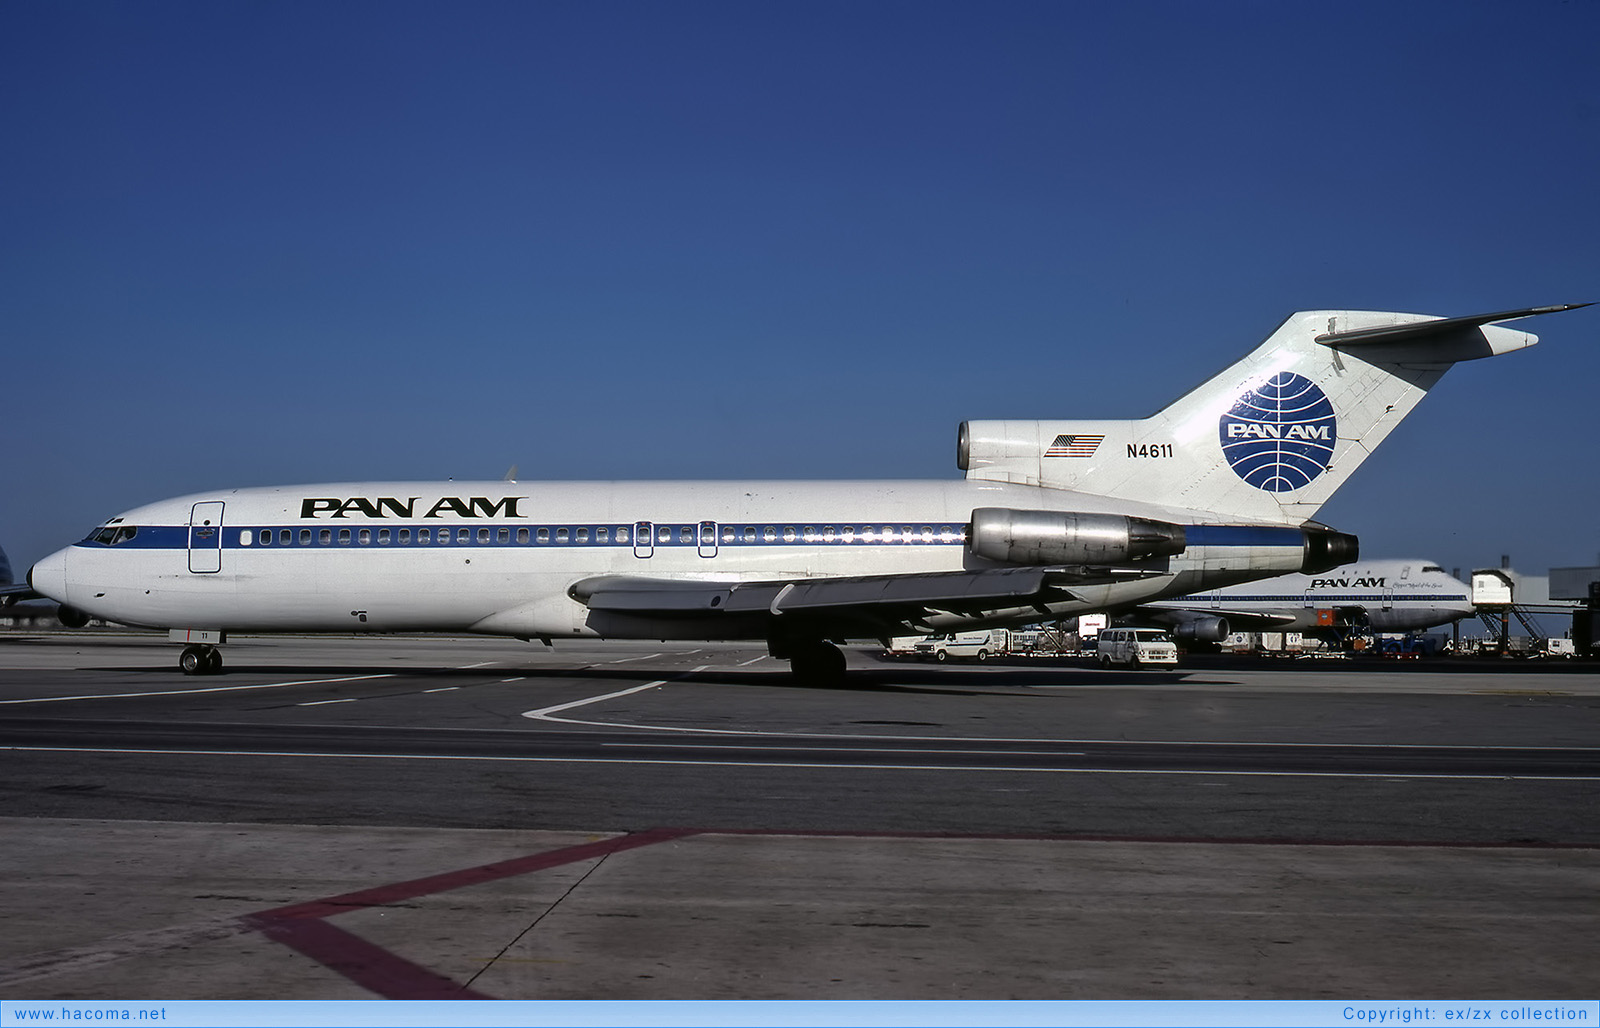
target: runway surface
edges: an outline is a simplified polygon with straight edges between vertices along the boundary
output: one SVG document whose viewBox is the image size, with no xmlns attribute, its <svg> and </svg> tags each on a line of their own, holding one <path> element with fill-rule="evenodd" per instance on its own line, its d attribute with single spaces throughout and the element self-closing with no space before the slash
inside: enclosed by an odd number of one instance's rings
<svg viewBox="0 0 1600 1028">
<path fill-rule="evenodd" d="M 713 910 L 741 912 L 655 975 L 629 979 L 626 996 L 860 997 L 1313 996 L 1371 981 L 1403 992 L 1593 994 L 1600 845 L 1600 667 L 1570 664 L 1410 664 L 1196 660 L 1174 671 L 1106 671 L 1070 662 L 949 667 L 884 662 L 868 650 L 850 653 L 854 689 L 802 689 L 756 647 L 579 643 L 555 648 L 479 639 L 241 639 L 227 646 L 224 675 L 183 677 L 164 638 L 65 634 L 0 636 L 0 790 L 21 883 L 6 896 L 8 923 L 41 925 L 0 945 L 0 981 L 22 996 L 100 995 L 129 981 L 166 983 L 168 997 L 230 995 L 225 962 L 296 959 L 266 978 L 279 996 L 443 994 L 608 996 L 630 946 L 669 956 Z M 335 928 L 331 912 L 418 916 L 417 899 L 526 885 L 530 870 L 489 877 L 470 871 L 501 859 L 533 861 L 546 887 L 560 868 L 589 867 L 567 883 L 611 910 L 572 935 L 583 973 L 547 954 L 546 974 L 509 975 L 498 957 L 492 990 L 457 950 L 401 960 L 373 931 Z M 292 857 L 250 844 L 203 873 L 228 879 L 111 931 L 104 914 L 78 908 L 64 927 L 46 882 L 55 871 L 115 893 L 128 861 L 228 839 L 277 839 L 294 832 Z M 1376 969 L 1360 936 L 1397 910 L 1446 942 L 1438 961 L 1403 959 Z M 422 881 L 463 874 L 460 885 L 285 917 L 295 898 L 364 893 L 416 872 Z M 1270 941 L 1332 895 L 1346 914 L 1320 924 L 1316 959 L 1303 967 Z M 179 975 L 161 932 L 192 924 L 219 965 L 184 957 Z M 924 927 L 878 930 L 844 975 L 822 954 L 857 950 L 858 923 Z M 456 940 L 501 929 L 486 915 L 454 930 Z M 576 910 L 580 896 L 562 891 L 542 903 Z M 846 913 L 832 908 L 841 893 L 861 900 Z M 1508 943 L 1541 956 L 1507 961 Z M 1241 933 L 1222 945 L 1219 922 Z"/>
</svg>

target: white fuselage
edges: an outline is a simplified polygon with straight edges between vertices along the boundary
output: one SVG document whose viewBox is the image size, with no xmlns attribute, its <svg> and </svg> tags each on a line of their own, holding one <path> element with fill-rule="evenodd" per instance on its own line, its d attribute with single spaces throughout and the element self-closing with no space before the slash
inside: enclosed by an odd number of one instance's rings
<svg viewBox="0 0 1600 1028">
<path fill-rule="evenodd" d="M 549 638 L 597 635 L 700 638 L 739 637 L 712 623 L 688 630 L 656 625 L 633 632 L 595 631 L 587 608 L 567 592 L 574 583 L 600 575 L 740 582 L 957 571 L 1000 566 L 973 555 L 965 538 L 973 509 L 984 506 L 1105 512 L 1159 518 L 1188 526 L 1189 546 L 1134 581 L 1075 587 L 1070 601 L 971 616 L 935 613 L 920 626 L 939 630 L 1108 609 L 1298 569 L 1304 557 L 1302 531 L 1292 526 L 1221 523 L 1218 516 L 1044 488 L 978 481 L 934 482 L 863 481 L 859 482 L 356 483 L 244 489 L 186 496 L 138 508 L 36 565 L 31 577 L 36 590 L 98 618 L 132 625 L 236 631 L 446 631 Z"/>
</svg>

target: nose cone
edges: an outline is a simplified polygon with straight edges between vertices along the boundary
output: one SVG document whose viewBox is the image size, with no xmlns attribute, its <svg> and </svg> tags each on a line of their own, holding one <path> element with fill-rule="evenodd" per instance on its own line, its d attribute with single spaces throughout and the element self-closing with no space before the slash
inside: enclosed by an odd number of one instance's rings
<svg viewBox="0 0 1600 1028">
<path fill-rule="evenodd" d="M 59 603 L 69 603 L 67 587 L 67 570 L 68 550 L 64 549 L 43 558 L 34 565 L 28 575 L 28 582 L 35 591 Z"/>
</svg>

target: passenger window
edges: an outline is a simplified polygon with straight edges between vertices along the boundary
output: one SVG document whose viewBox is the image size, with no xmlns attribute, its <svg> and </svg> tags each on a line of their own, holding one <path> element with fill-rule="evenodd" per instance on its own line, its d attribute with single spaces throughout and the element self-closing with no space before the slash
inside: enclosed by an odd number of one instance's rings
<svg viewBox="0 0 1600 1028">
<path fill-rule="evenodd" d="M 437 532 L 436 538 L 439 545 L 446 545 L 450 543 L 451 539 L 451 534 L 449 528 L 440 528 Z"/>
<path fill-rule="evenodd" d="M 491 539 L 490 529 L 486 527 L 479 527 L 477 534 L 477 540 L 479 544 L 488 544 Z"/>
<path fill-rule="evenodd" d="M 286 546 L 291 544 L 293 537 L 292 530 L 284 529 L 279 532 L 279 543 Z"/>
<path fill-rule="evenodd" d="M 744 531 L 744 542 L 754 544 L 757 540 L 757 529 L 753 526 L 747 526 Z M 772 528 L 767 530 L 772 533 Z"/>
<path fill-rule="evenodd" d="M 597 544 L 605 545 L 609 539 L 609 529 L 606 527 L 598 527 L 595 534 Z"/>
<path fill-rule="evenodd" d="M 517 534 L 517 540 L 518 544 L 526 545 L 530 540 L 530 533 L 528 527 L 518 527 Z"/>
<path fill-rule="evenodd" d="M 816 529 L 812 526 L 804 526 L 803 531 L 803 537 L 806 542 L 815 542 L 817 537 Z"/>
<path fill-rule="evenodd" d="M 925 525 L 921 529 L 922 542 L 932 542 L 934 538 L 933 530 L 931 526 Z"/>
<path fill-rule="evenodd" d="M 411 529 L 407 528 L 401 528 L 398 534 L 398 541 L 400 545 L 408 545 L 411 540 Z"/>
<path fill-rule="evenodd" d="M 822 535 L 823 541 L 831 544 L 835 538 L 835 530 L 833 526 L 824 526 Z"/>
<path fill-rule="evenodd" d="M 457 532 L 457 541 L 461 544 L 466 544 L 470 542 L 471 532 L 469 528 L 465 527 L 460 527 Z"/>
<path fill-rule="evenodd" d="M 325 528 L 320 530 L 319 537 L 320 544 L 327 545 L 331 543 L 332 539 L 332 530 Z"/>
<path fill-rule="evenodd" d="M 378 543 L 381 545 L 389 545 L 391 541 L 391 530 L 387 528 L 379 529 L 378 536 Z"/>
<path fill-rule="evenodd" d="M 544 526 L 537 529 L 536 539 L 539 544 L 548 544 L 550 540 L 550 530 Z"/>
<path fill-rule="evenodd" d="M 629 530 L 625 527 L 618 527 L 616 539 L 619 544 L 626 544 L 629 540 Z"/>
<path fill-rule="evenodd" d="M 683 544 L 694 543 L 694 534 L 692 529 L 686 526 L 679 529 L 679 542 Z"/>
<path fill-rule="evenodd" d="M 301 529 L 299 533 L 299 545 L 310 545 L 312 537 L 312 531 L 309 529 Z"/>
<path fill-rule="evenodd" d="M 371 540 L 371 530 L 367 528 L 361 528 L 359 532 L 358 540 L 361 545 L 365 546 L 370 544 Z"/>
<path fill-rule="evenodd" d="M 556 532 L 556 542 L 563 545 L 569 541 L 569 529 L 565 527 L 559 527 Z"/>
<path fill-rule="evenodd" d="M 942 542 L 949 543 L 953 541 L 954 537 L 954 532 L 951 526 L 946 525 L 941 527 L 940 532 L 940 537 Z"/>
<path fill-rule="evenodd" d="M 578 528 L 576 534 L 576 542 L 582 544 L 588 543 L 589 539 L 589 530 L 586 528 Z"/>
<path fill-rule="evenodd" d="M 785 526 L 783 530 L 783 540 L 790 543 L 794 542 L 796 538 L 796 529 L 792 526 Z M 772 542 L 776 540 L 776 535 L 774 526 L 768 526 L 765 531 L 764 536 L 765 541 Z"/>
<path fill-rule="evenodd" d="M 272 541 L 272 531 L 269 529 L 260 530 L 259 536 L 261 545 L 266 546 L 270 545 Z"/>
<path fill-rule="evenodd" d="M 670 543 L 671 539 L 671 529 L 668 527 L 661 527 L 658 532 L 658 541 L 663 544 Z"/>
<path fill-rule="evenodd" d="M 733 543 L 737 537 L 737 532 L 733 527 L 724 525 L 722 529 L 721 541 L 725 544 Z M 753 530 L 747 529 L 746 531 L 752 535 L 751 541 L 753 541 Z"/>
<path fill-rule="evenodd" d="M 340 545 L 349 545 L 351 541 L 351 530 L 348 528 L 341 528 L 339 532 L 338 540 Z"/>
<path fill-rule="evenodd" d="M 510 530 L 506 527 L 500 527 L 497 532 L 497 541 L 502 544 L 508 543 L 510 539 Z"/>
</svg>

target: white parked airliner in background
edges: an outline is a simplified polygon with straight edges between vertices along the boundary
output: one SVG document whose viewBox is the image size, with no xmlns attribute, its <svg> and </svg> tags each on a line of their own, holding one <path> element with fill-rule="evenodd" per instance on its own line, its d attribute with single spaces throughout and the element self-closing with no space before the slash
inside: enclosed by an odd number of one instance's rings
<svg viewBox="0 0 1600 1028">
<path fill-rule="evenodd" d="M 1313 574 L 1295 573 L 1141 605 L 1134 619 L 1169 626 L 1175 639 L 1217 643 L 1238 631 L 1296 631 L 1334 640 L 1359 630 L 1383 633 L 1411 632 L 1453 623 L 1476 614 L 1468 585 L 1426 560 L 1390 560 L 1353 564 Z"/>
<path fill-rule="evenodd" d="M 1453 364 L 1528 347 L 1536 337 L 1492 323 L 1583 306 L 1572 304 L 1447 319 L 1412 314 L 1338 311 L 1297 312 L 1251 353 L 1164 410 L 1141 421 L 967 421 L 958 436 L 963 481 L 466 483 L 376 482 L 220 490 L 149 504 L 111 519 L 83 540 L 40 561 L 29 574 L 32 588 L 64 605 L 64 620 L 89 617 L 165 629 L 186 646 L 179 663 L 189 673 L 221 669 L 216 645 L 230 632 L 475 632 L 526 638 L 762 639 L 803 678 L 837 682 L 845 663 L 833 642 L 1028 622 L 1132 606 L 1294 571 L 1319 573 L 1357 559 L 1357 541 L 1309 519 Z"/>
</svg>

